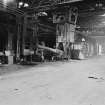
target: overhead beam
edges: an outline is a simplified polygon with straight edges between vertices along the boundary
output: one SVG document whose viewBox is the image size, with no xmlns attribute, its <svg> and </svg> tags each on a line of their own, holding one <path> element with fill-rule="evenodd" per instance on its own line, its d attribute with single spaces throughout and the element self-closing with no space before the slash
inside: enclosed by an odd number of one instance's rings
<svg viewBox="0 0 105 105">
<path fill-rule="evenodd" d="M 100 15 L 105 13 L 105 9 L 97 9 L 99 10 L 93 9 L 95 10 L 88 10 L 82 11 L 77 15 L 80 17 L 86 17 L 92 15 Z"/>
<path fill-rule="evenodd" d="M 57 0 L 59 1 L 58 4 L 59 4 L 72 3 L 82 1 L 84 0 Z"/>
<path fill-rule="evenodd" d="M 26 11 L 30 12 L 35 11 L 33 12 L 38 12 L 52 10 L 58 8 L 58 5 L 68 4 L 81 1 L 83 0 L 63 0 L 61 3 L 60 1 L 62 0 L 58 0 L 59 2 L 55 2 L 58 1 L 56 0 L 56 1 L 52 0 L 52 3 L 48 5 L 39 5 L 36 7 L 31 7 L 26 9 Z"/>
<path fill-rule="evenodd" d="M 56 30 L 56 29 L 48 25 L 39 23 L 39 27 L 40 26 L 51 29 L 52 30 Z"/>
</svg>

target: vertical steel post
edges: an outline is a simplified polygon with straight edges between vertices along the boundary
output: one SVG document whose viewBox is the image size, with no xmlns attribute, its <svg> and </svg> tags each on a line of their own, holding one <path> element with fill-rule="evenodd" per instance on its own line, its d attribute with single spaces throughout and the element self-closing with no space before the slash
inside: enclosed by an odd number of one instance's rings
<svg viewBox="0 0 105 105">
<path fill-rule="evenodd" d="M 35 46 L 34 46 L 35 48 L 38 43 L 38 22 L 37 24 L 38 20 L 38 16 L 35 14 L 33 18 L 34 23 L 33 32 L 33 44 L 35 44 Z"/>
<path fill-rule="evenodd" d="M 21 25 L 21 17 L 17 17 L 16 20 L 17 18 L 17 45 L 16 58 L 18 58 L 19 60 L 20 54 L 20 41 L 21 29 L 22 28 Z"/>
<path fill-rule="evenodd" d="M 24 56 L 25 43 L 25 39 L 27 28 L 27 17 L 25 13 L 24 17 L 23 30 L 22 43 L 22 56 Z"/>
</svg>

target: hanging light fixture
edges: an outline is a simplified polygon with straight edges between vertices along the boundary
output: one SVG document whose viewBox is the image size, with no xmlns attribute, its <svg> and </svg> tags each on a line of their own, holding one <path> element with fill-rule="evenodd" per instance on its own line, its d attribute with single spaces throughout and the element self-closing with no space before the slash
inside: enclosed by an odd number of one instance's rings
<svg viewBox="0 0 105 105">
<path fill-rule="evenodd" d="M 24 3 L 24 7 L 28 7 L 30 5 L 28 3 Z"/>
<path fill-rule="evenodd" d="M 20 2 L 18 4 L 18 8 L 25 7 L 29 7 L 29 4 L 28 3 Z"/>
<path fill-rule="evenodd" d="M 98 8 L 102 8 L 103 6 L 103 4 L 101 0 L 98 0 L 96 4 L 94 5 Z"/>
<path fill-rule="evenodd" d="M 85 38 L 82 38 L 82 42 L 85 42 Z"/>
<path fill-rule="evenodd" d="M 22 7 L 24 3 L 23 2 L 19 2 L 18 4 L 18 8 L 21 8 L 21 5 Z"/>
<path fill-rule="evenodd" d="M 19 6 L 22 6 L 23 4 L 23 2 L 19 2 Z"/>
</svg>

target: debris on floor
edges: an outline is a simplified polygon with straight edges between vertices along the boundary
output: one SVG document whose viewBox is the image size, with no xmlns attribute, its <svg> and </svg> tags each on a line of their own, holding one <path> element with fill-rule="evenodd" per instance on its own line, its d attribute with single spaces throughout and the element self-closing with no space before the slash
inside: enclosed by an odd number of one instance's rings
<svg viewBox="0 0 105 105">
<path fill-rule="evenodd" d="M 90 76 L 87 78 L 96 79 L 104 80 L 104 78 L 102 77 L 98 77 Z"/>
</svg>

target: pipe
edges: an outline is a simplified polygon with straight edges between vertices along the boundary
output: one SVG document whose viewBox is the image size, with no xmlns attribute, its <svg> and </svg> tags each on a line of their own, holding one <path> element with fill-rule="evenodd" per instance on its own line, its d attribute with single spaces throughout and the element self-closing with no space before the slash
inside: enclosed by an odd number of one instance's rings
<svg viewBox="0 0 105 105">
<path fill-rule="evenodd" d="M 39 45 L 37 45 L 38 48 L 43 49 L 50 51 L 59 55 L 63 55 L 64 52 L 62 50 L 50 48 L 45 46 Z"/>
</svg>

